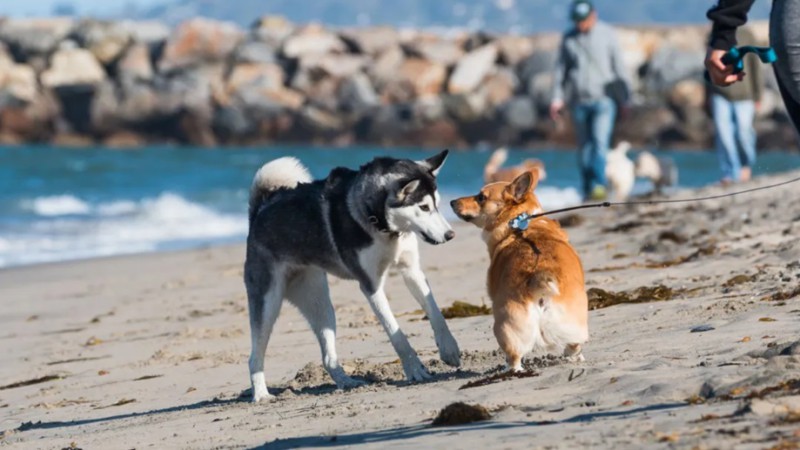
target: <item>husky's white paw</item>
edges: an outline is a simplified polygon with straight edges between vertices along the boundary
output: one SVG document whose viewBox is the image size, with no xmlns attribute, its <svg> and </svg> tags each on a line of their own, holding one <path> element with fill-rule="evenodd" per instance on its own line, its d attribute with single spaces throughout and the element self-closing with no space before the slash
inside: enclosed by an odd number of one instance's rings
<svg viewBox="0 0 800 450">
<path fill-rule="evenodd" d="M 334 380 L 336 384 L 338 389 L 342 390 L 346 390 L 355 388 L 363 386 L 367 384 L 366 382 L 354 379 L 346 375 L 342 377 L 338 377 Z"/>
<path fill-rule="evenodd" d="M 460 351 L 457 343 L 453 336 L 448 332 L 437 344 L 439 351 L 441 360 L 447 364 L 454 367 L 459 367 L 461 363 L 460 358 Z"/>
<path fill-rule="evenodd" d="M 259 372 L 251 375 L 252 397 L 253 403 L 258 403 L 262 401 L 269 401 L 274 398 L 268 391 L 266 385 L 263 372 Z"/>
<path fill-rule="evenodd" d="M 268 402 L 272 401 L 275 397 L 268 393 L 266 388 L 262 391 L 258 390 L 254 390 L 252 401 L 253 403 Z"/>
<path fill-rule="evenodd" d="M 404 372 L 408 381 L 415 382 L 423 381 L 431 379 L 432 377 L 425 367 L 418 358 L 416 355 L 412 358 L 409 358 L 408 361 L 404 361 L 403 364 Z"/>
</svg>

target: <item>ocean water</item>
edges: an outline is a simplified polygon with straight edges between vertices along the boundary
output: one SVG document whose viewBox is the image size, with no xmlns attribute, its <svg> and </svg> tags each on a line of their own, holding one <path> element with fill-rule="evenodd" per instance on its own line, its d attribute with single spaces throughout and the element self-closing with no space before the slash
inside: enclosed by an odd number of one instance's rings
<svg viewBox="0 0 800 450">
<path fill-rule="evenodd" d="M 69 149 L 45 147 L 0 147 L 0 267 L 113 255 L 167 250 L 243 241 L 247 233 L 246 215 L 248 191 L 254 173 L 264 162 L 286 155 L 298 157 L 316 177 L 323 177 L 335 166 L 356 167 L 379 155 L 418 159 L 430 156 L 435 152 L 416 149 L 278 147 L 251 149 L 198 149 L 154 147 L 130 151 L 102 149 Z M 544 161 L 548 176 L 536 191 L 546 208 L 556 208 L 580 203 L 575 152 L 565 151 L 511 151 L 509 164 L 534 156 Z M 440 189 L 444 200 L 475 193 L 482 184 L 482 170 L 490 152 L 484 151 L 452 152 L 440 175 Z M 675 159 L 680 168 L 680 184 L 688 188 L 715 182 L 719 178 L 716 157 L 708 151 L 664 154 Z M 754 174 L 774 173 L 800 167 L 800 154 L 768 153 L 760 156 Z M 634 191 L 645 192 L 651 187 L 645 182 L 638 182 Z M 456 220 L 447 205 L 443 210 L 449 219 Z"/>
</svg>

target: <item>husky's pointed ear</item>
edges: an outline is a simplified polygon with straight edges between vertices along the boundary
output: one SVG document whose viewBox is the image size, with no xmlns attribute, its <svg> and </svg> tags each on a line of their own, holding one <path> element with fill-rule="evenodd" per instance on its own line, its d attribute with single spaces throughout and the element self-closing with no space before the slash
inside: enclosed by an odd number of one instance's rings
<svg viewBox="0 0 800 450">
<path fill-rule="evenodd" d="M 515 179 L 515 180 L 506 187 L 504 194 L 508 195 L 517 203 L 521 203 L 532 190 L 539 177 L 530 171 L 526 171 Z"/>
<path fill-rule="evenodd" d="M 420 181 L 416 179 L 409 182 L 401 188 L 398 192 L 396 196 L 397 201 L 401 203 L 419 187 Z"/>
<path fill-rule="evenodd" d="M 422 161 L 418 161 L 418 163 L 427 169 L 433 176 L 437 176 L 447 157 L 449 153 L 449 150 L 445 150 L 440 153 L 430 158 L 426 159 Z"/>
</svg>

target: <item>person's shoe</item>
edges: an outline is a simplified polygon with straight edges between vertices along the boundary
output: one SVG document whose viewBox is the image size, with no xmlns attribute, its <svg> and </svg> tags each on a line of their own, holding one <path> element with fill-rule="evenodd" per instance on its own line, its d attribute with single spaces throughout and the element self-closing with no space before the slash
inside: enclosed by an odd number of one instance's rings
<svg viewBox="0 0 800 450">
<path fill-rule="evenodd" d="M 605 187 L 601 185 L 596 185 L 589 196 L 588 200 L 593 201 L 602 201 L 606 200 L 607 196 L 607 192 Z"/>
</svg>

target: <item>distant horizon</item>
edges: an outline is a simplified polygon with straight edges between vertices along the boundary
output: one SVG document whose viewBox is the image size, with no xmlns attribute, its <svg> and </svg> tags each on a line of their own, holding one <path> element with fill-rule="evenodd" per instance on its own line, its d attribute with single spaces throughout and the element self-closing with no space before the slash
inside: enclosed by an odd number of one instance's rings
<svg viewBox="0 0 800 450">
<path fill-rule="evenodd" d="M 389 5 L 378 7 L 368 0 L 349 0 L 345 2 L 330 0 L 306 0 L 302 8 L 291 0 L 275 0 L 267 3 L 256 0 L 238 0 L 234 6 L 223 0 L 124 0 L 118 2 L 104 0 L 37 0 L 26 2 L 15 2 L 0 6 L 0 17 L 19 18 L 50 17 L 60 15 L 111 20 L 125 19 L 161 21 L 171 26 L 193 17 L 203 17 L 234 22 L 243 27 L 249 26 L 256 18 L 265 15 L 283 16 L 295 23 L 302 24 L 315 22 L 332 27 L 383 25 L 426 30 L 464 30 L 529 34 L 565 30 L 569 25 L 564 0 L 528 0 L 524 3 L 513 0 L 439 0 L 435 8 L 428 7 L 425 0 L 408 0 L 405 6 Z M 618 26 L 703 24 L 706 20 L 704 12 L 712 4 L 693 0 L 684 0 L 685 8 L 665 8 L 663 4 L 654 0 L 632 0 L 626 3 L 615 0 L 596 0 L 601 19 Z M 750 18 L 755 21 L 767 18 L 769 2 L 756 2 Z"/>
</svg>

